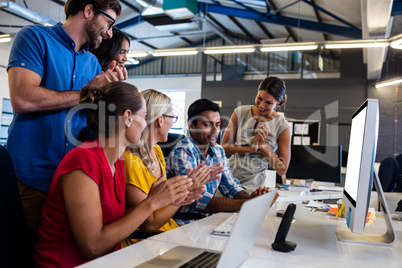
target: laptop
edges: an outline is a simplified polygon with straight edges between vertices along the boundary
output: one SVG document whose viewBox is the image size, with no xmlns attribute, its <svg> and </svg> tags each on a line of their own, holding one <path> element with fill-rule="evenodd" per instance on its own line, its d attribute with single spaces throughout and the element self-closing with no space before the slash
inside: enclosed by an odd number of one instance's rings
<svg viewBox="0 0 402 268">
<path fill-rule="evenodd" d="M 191 265 L 196 263 L 197 267 L 216 267 L 221 268 L 229 267 L 231 268 L 240 266 L 247 258 L 260 230 L 270 207 L 275 197 L 276 191 L 272 191 L 261 196 L 246 201 L 242 206 L 235 224 L 223 252 L 199 248 L 183 246 L 177 246 L 162 254 L 136 267 L 143 268 L 184 267 L 195 267 Z M 210 264 L 203 260 L 210 256 L 216 259 L 218 264 Z"/>
</svg>

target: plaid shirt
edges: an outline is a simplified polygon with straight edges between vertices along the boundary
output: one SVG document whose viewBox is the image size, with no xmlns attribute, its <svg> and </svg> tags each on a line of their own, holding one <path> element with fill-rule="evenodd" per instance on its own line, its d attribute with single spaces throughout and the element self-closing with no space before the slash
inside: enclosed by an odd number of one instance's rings
<svg viewBox="0 0 402 268">
<path fill-rule="evenodd" d="M 209 166 L 220 162 L 225 167 L 219 178 L 206 184 L 206 191 L 202 192 L 202 197 L 191 204 L 186 206 L 183 206 L 177 211 L 182 212 L 202 212 L 206 207 L 219 188 L 221 195 L 227 198 L 232 198 L 239 192 L 244 190 L 237 179 L 233 177 L 226 158 L 224 149 L 220 145 L 216 144 L 215 146 L 209 148 L 205 158 L 203 156 L 200 150 L 191 137 L 187 137 L 178 142 L 178 143 L 172 150 L 168 156 L 166 169 L 168 178 L 181 175 L 186 175 L 190 167 L 192 170 L 203 161 Z M 188 220 L 178 220 L 179 225 L 192 222 Z M 208 216 L 209 214 L 202 213 Z"/>
</svg>

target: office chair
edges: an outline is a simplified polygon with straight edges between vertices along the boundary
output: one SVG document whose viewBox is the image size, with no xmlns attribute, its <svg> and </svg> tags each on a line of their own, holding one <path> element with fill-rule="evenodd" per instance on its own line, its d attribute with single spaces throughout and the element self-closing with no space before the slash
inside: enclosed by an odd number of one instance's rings
<svg viewBox="0 0 402 268">
<path fill-rule="evenodd" d="M 185 137 L 184 135 L 180 134 L 172 133 L 168 133 L 168 140 L 165 142 L 160 142 L 157 144 L 161 147 L 164 157 L 167 158 L 171 150 L 179 141 Z"/>
<path fill-rule="evenodd" d="M 397 181 L 397 186 L 395 190 L 397 192 L 402 192 L 402 154 L 399 154 L 396 158 L 397 161 L 399 166 L 399 169 Z"/>
<path fill-rule="evenodd" d="M 17 179 L 14 170 L 13 164 L 10 156 L 7 150 L 2 146 L 0 146 L 0 219 L 0 262 L 2 267 L 33 267 L 34 246 L 32 242 L 30 232 L 28 228 L 22 206 L 17 183 Z"/>
<path fill-rule="evenodd" d="M 384 192 L 392 192 L 394 189 L 396 184 L 397 178 L 399 171 L 399 167 L 398 163 L 396 159 L 392 157 L 388 157 L 381 161 L 381 163 L 379 169 L 378 175 Z"/>
</svg>

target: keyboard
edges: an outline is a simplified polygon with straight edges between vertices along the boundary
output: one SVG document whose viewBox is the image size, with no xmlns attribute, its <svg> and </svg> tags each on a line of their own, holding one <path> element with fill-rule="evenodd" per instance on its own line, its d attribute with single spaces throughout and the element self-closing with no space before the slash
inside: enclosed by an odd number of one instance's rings
<svg viewBox="0 0 402 268">
<path fill-rule="evenodd" d="M 220 235 L 229 236 L 231 232 L 239 214 L 240 213 L 232 213 L 229 217 L 220 223 L 219 225 L 214 228 L 212 234 Z"/>
<path fill-rule="evenodd" d="M 179 267 L 180 268 L 199 268 L 212 267 L 210 268 L 216 267 L 218 262 L 221 255 L 221 253 L 209 252 L 210 251 L 205 251 L 203 252 L 187 262 Z"/>
</svg>

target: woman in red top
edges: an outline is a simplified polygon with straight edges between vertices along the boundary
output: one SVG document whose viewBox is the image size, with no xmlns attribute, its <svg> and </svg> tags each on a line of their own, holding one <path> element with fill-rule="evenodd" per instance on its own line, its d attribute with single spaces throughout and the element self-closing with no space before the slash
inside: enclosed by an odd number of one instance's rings
<svg viewBox="0 0 402 268">
<path fill-rule="evenodd" d="M 37 253 L 35 257 L 37 266 L 44 267 L 73 267 L 110 252 L 119 247 L 121 241 L 127 238 L 154 211 L 179 199 L 186 198 L 192 199 L 198 197 L 199 193 L 195 192 L 188 194 L 188 188 L 192 183 L 185 175 L 173 180 L 159 180 L 153 184 L 150 194 L 140 205 L 126 212 L 125 207 L 125 179 L 123 162 L 121 157 L 127 146 L 138 144 L 143 130 L 146 125 L 145 119 L 146 111 L 144 99 L 135 86 L 122 82 L 112 82 L 99 89 L 87 86 L 81 90 L 81 104 L 88 109 L 88 125 L 94 130 L 99 131 L 99 138 L 93 142 L 88 142 L 74 149 L 65 156 L 55 172 L 46 203 L 43 209 L 43 217 L 40 228 L 40 237 L 36 247 Z"/>
</svg>

